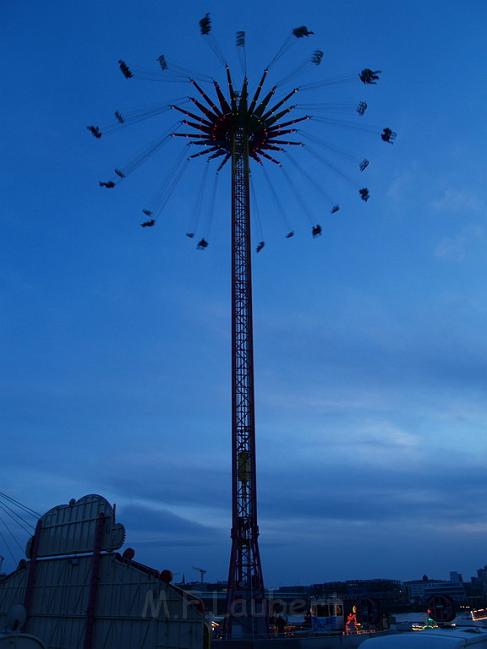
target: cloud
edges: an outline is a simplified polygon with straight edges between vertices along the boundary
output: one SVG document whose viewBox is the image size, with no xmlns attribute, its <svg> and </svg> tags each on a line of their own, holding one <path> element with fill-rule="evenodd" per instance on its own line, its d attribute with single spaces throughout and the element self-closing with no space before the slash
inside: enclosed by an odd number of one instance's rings
<svg viewBox="0 0 487 649">
<path fill-rule="evenodd" d="M 394 449 L 401 449 L 405 450 L 417 447 L 419 444 L 419 440 L 418 436 L 403 430 L 389 422 L 368 422 L 359 433 L 356 442 L 364 445 L 386 447 L 391 447 Z"/>
<path fill-rule="evenodd" d="M 472 530 L 487 524 L 487 515 L 481 510 L 481 504 L 487 496 L 487 486 L 482 477 L 485 468 L 476 462 L 461 466 L 433 464 L 426 466 L 417 463 L 401 469 L 391 464 L 378 468 L 358 466 L 351 468 L 340 464 L 307 471 L 306 481 L 294 471 L 286 472 L 286 478 L 275 476 L 272 482 L 266 478 L 262 489 L 261 510 L 265 528 L 269 520 L 274 534 L 287 527 L 290 521 L 295 522 L 296 538 L 289 539 L 291 543 L 299 540 L 299 520 L 305 526 L 314 520 L 318 526 L 327 522 L 374 525 L 379 524 L 407 524 L 412 529 L 421 526 L 429 529 L 460 528 L 471 526 Z M 293 484 L 293 489 L 286 488 L 286 484 Z"/>
<path fill-rule="evenodd" d="M 387 189 L 386 196 L 395 202 L 398 202 L 410 196 L 410 189 L 415 176 L 411 172 L 407 171 L 396 176 Z"/>
<path fill-rule="evenodd" d="M 327 439 L 333 444 L 333 438 L 325 437 L 322 444 L 314 447 L 314 463 L 307 462 L 305 472 L 298 456 L 259 467 L 261 525 L 275 531 L 269 540 L 277 541 L 276 535 L 291 521 L 339 521 L 357 524 L 377 522 L 442 525 L 448 520 L 453 524 L 487 523 L 487 518 L 477 506 L 487 499 L 487 485 L 484 478 L 486 468 L 481 462 L 459 454 L 448 460 L 448 453 L 432 452 L 420 444 L 420 438 L 385 423 L 381 430 L 376 426 L 367 437 L 362 430 L 355 438 L 346 436 L 341 441 L 345 454 L 331 449 L 333 460 L 329 458 Z M 136 471 L 151 476 L 149 481 L 133 481 L 127 475 L 115 480 L 113 472 L 107 472 L 107 484 L 118 493 L 119 519 L 130 531 L 130 538 L 145 543 L 175 544 L 180 543 L 197 545 L 220 542 L 226 536 L 229 523 L 230 500 L 228 491 L 229 475 L 217 470 L 193 467 L 182 476 L 178 470 L 154 473 L 150 462 L 145 466 L 140 460 Z M 388 452 L 387 461 L 372 463 L 363 462 L 364 449 L 380 458 L 384 448 Z M 298 525 L 295 535 L 287 538 L 289 543 L 300 542 L 301 533 Z M 214 511 L 209 510 L 208 503 L 213 505 Z"/>
<path fill-rule="evenodd" d="M 487 500 L 486 463 L 461 453 L 431 452 L 427 444 L 405 429 L 386 421 L 368 421 L 358 428 L 353 437 L 338 428 L 335 432 L 323 430 L 321 444 L 314 437 L 307 440 L 310 448 L 314 447 L 314 461 L 303 464 L 297 453 L 259 467 L 259 506 L 265 569 L 268 579 L 282 574 L 282 566 L 295 562 L 283 582 L 294 579 L 299 573 L 306 581 L 319 580 L 318 571 L 324 570 L 323 579 L 328 578 L 330 567 L 324 559 L 332 553 L 337 578 L 358 577 L 361 562 L 367 561 L 364 569 L 380 574 L 394 566 L 392 577 L 403 577 L 422 569 L 413 548 L 419 537 L 426 548 L 438 547 L 438 539 L 442 539 L 442 548 L 428 569 L 446 570 L 447 561 L 467 549 L 476 555 L 468 561 L 477 563 L 483 555 L 476 545 L 487 525 L 483 504 Z M 183 461 L 165 462 L 159 454 L 140 455 L 115 458 L 84 471 L 86 481 L 96 484 L 96 490 L 117 503 L 117 518 L 127 528 L 127 543 L 136 548 L 138 560 L 152 565 L 190 571 L 190 565 L 204 565 L 217 578 L 224 576 L 228 560 L 230 516 L 229 473 L 213 466 Z M 364 452 L 377 459 L 375 463 L 362 461 Z M 72 484 L 67 495 L 79 498 L 84 492 L 74 492 Z M 387 553 L 398 555 L 398 560 L 384 559 Z M 377 553 L 371 561 L 368 554 L 375 548 Z M 350 551 L 356 564 L 350 565 Z M 461 570 L 468 563 L 462 558 Z M 302 439 L 295 445 L 299 451 Z M 48 504 L 63 502 L 62 498 Z"/>
<path fill-rule="evenodd" d="M 332 463 L 341 466 L 347 471 L 355 471 L 358 466 L 375 467 L 379 471 L 383 465 L 394 464 L 398 467 L 420 460 L 420 438 L 412 432 L 389 421 L 374 416 L 364 417 L 354 413 L 349 417 L 345 415 L 331 416 L 324 418 L 318 415 L 313 422 L 308 421 L 305 430 L 301 430 L 298 444 L 295 427 L 281 429 L 281 438 L 285 443 L 286 448 L 294 444 L 293 463 L 305 475 L 314 470 L 328 472 Z M 262 444 L 265 463 L 270 466 L 271 459 L 279 455 L 279 450 L 274 450 L 275 444 L 272 428 Z M 285 456 L 278 462 L 286 461 Z M 280 479 L 277 474 L 274 479 Z"/>
<path fill-rule="evenodd" d="M 483 239 L 485 233 L 483 227 L 478 225 L 473 225 L 464 228 L 458 233 L 451 237 L 446 237 L 440 240 L 435 249 L 435 256 L 446 261 L 456 262 L 460 262 L 464 260 L 468 250 L 478 239 Z"/>
<path fill-rule="evenodd" d="M 447 188 L 440 197 L 431 201 L 431 206 L 435 211 L 442 212 L 480 212 L 483 207 L 483 202 L 473 193 L 469 191 Z"/>
<path fill-rule="evenodd" d="M 208 525 L 176 515 L 164 508 L 154 506 L 148 507 L 139 503 L 126 505 L 119 507 L 118 519 L 125 525 L 127 532 L 127 540 L 129 544 L 134 543 L 140 546 L 154 545 L 176 547 L 183 546 L 199 546 L 222 542 L 224 537 L 221 531 Z"/>
</svg>

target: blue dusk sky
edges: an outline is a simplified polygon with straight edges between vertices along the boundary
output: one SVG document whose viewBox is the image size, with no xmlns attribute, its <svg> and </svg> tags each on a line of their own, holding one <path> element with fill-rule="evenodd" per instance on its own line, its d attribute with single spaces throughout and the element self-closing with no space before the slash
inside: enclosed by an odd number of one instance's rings
<svg viewBox="0 0 487 649">
<path fill-rule="evenodd" d="M 297 85 L 352 76 L 348 83 L 326 84 L 298 95 L 297 103 L 344 105 L 321 115 L 373 128 L 375 132 L 312 120 L 302 125 L 301 139 L 318 138 L 343 151 L 318 149 L 347 179 L 303 149 L 291 154 L 314 180 L 314 186 L 278 153 L 300 195 L 297 200 L 280 168 L 265 165 L 280 208 L 260 168 L 253 167 L 254 246 L 262 237 L 267 246 L 253 261 L 259 511 L 264 575 L 268 586 L 340 579 L 444 577 L 453 569 L 470 576 L 487 561 L 487 452 L 486 142 L 487 70 L 485 52 L 487 5 L 483 0 L 334 1 L 262 2 L 139 1 L 5 0 L 0 3 L 1 102 L 0 245 L 0 489 L 40 512 L 92 492 L 114 501 L 138 560 L 196 579 L 192 566 L 208 568 L 207 579 L 225 579 L 230 545 L 230 178 L 228 166 L 220 175 L 212 218 L 210 207 L 215 165 L 211 166 L 202 200 L 197 195 L 206 162 L 193 159 L 154 228 L 141 229 L 142 209 L 176 164 L 184 146 L 176 137 L 112 191 L 97 184 L 173 126 L 178 117 L 171 112 L 95 140 L 85 126 L 109 123 L 114 111 L 165 105 L 190 93 L 189 84 L 164 82 L 155 59 L 161 54 L 187 68 L 223 80 L 224 68 L 199 33 L 198 20 L 209 10 L 216 39 L 241 82 L 234 32 L 246 30 L 249 79 L 253 85 L 293 27 L 306 24 L 315 34 L 296 43 L 271 69 L 272 80 L 282 80 L 319 48 L 325 53 L 320 68 L 310 65 L 279 88 L 282 93 Z M 2 514 L 0 548 L 8 570 L 21 555 L 16 545 L 4 547 L 14 524 Z M 116 65 L 119 59 L 150 69 L 157 81 L 125 80 Z M 357 76 L 364 67 L 383 70 L 377 86 L 363 86 Z M 378 133 L 387 125 L 399 133 L 393 147 L 381 141 Z M 195 242 L 204 235 L 210 244 L 204 252 L 195 250 Z M 324 236 L 312 239 L 311 223 L 321 223 Z M 360 99 L 369 103 L 363 118 L 353 108 Z M 323 191 L 342 208 L 333 216 Z M 195 240 L 184 237 L 198 214 Z M 365 185 L 372 195 L 366 204 L 357 193 Z M 361 175 L 356 161 L 370 159 L 370 167 Z M 317 112 L 296 108 L 295 115 Z"/>
</svg>

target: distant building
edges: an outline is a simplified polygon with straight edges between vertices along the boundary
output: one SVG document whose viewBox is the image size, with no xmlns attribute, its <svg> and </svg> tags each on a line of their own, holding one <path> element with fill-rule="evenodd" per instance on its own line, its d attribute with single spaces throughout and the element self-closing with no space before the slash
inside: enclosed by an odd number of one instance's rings
<svg viewBox="0 0 487 649">
<path fill-rule="evenodd" d="M 438 583 L 442 583 L 442 580 L 428 579 L 423 578 L 419 580 L 413 580 L 404 582 L 404 586 L 407 590 L 409 597 L 410 601 L 419 603 L 423 603 L 425 600 L 425 594 L 428 587 Z"/>
<path fill-rule="evenodd" d="M 205 611 L 214 615 L 215 616 L 222 616 L 226 613 L 227 586 L 220 584 L 202 584 L 197 582 L 189 584 L 179 584 L 183 591 L 191 595 L 199 600 L 203 603 Z"/>
<path fill-rule="evenodd" d="M 454 601 L 458 603 L 462 603 L 466 600 L 465 586 L 463 582 L 457 583 L 455 582 L 446 581 L 442 582 L 430 583 L 425 589 L 425 598 L 426 602 L 432 595 L 444 595 L 451 598 Z"/>
<path fill-rule="evenodd" d="M 482 567 L 477 570 L 477 576 L 472 577 L 471 582 L 476 585 L 478 590 L 483 594 L 487 594 L 487 566 Z"/>
<path fill-rule="evenodd" d="M 400 606 L 406 603 L 408 598 L 407 593 L 400 581 L 387 579 L 372 579 L 368 580 L 350 580 L 343 582 L 328 582 L 321 584 L 316 584 L 310 587 L 310 593 L 314 596 L 330 596 L 335 594 L 346 602 L 369 598 L 377 600 L 383 607 L 388 609 Z"/>
<path fill-rule="evenodd" d="M 466 583 L 466 590 L 469 603 L 475 607 L 487 606 L 487 565 L 482 568 L 478 568 L 476 576 L 472 576 L 471 581 Z"/>
<path fill-rule="evenodd" d="M 308 609 L 309 602 L 310 598 L 308 586 L 284 586 L 274 589 L 265 589 L 265 596 L 269 603 L 269 610 L 273 610 L 273 605 L 282 606 L 283 610 L 298 616 L 302 614 L 303 618 Z M 217 616 L 225 615 L 226 609 L 227 587 L 226 583 L 219 582 L 215 583 L 207 583 L 203 584 L 195 582 L 190 584 L 179 584 L 181 588 L 201 600 L 204 604 L 205 610 Z"/>
<path fill-rule="evenodd" d="M 309 593 L 309 586 L 305 586 L 299 585 L 301 586 L 282 586 L 277 589 L 273 589 L 273 592 L 277 595 L 284 595 L 289 593 L 293 594 L 297 594 L 301 595 Z"/>
<path fill-rule="evenodd" d="M 458 571 L 450 571 L 450 582 L 457 583 L 463 583 L 463 578 L 462 574 L 457 572 Z"/>
<path fill-rule="evenodd" d="M 420 580 L 413 580 L 404 582 L 404 585 L 409 595 L 409 600 L 413 603 L 424 604 L 432 595 L 444 595 L 449 597 L 456 602 L 461 603 L 465 602 L 466 598 L 466 594 L 465 585 L 461 574 L 455 571 L 450 573 L 450 580 L 445 580 L 429 579 L 426 575 Z"/>
</svg>

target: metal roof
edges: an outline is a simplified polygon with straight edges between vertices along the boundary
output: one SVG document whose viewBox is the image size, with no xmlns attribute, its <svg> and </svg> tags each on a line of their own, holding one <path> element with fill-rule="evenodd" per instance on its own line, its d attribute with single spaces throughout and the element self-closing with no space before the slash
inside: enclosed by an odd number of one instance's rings
<svg viewBox="0 0 487 649">
<path fill-rule="evenodd" d="M 87 552 L 91 552 L 94 548 L 97 525 L 100 515 L 104 515 L 104 524 L 100 549 L 108 551 L 118 549 L 123 545 L 125 538 L 125 528 L 119 523 L 115 523 L 115 514 L 114 509 L 105 498 L 99 495 L 87 495 L 76 501 L 72 499 L 69 504 L 56 506 L 43 515 L 39 520 L 38 525 L 39 531 L 37 553 L 37 557 L 43 557 Z M 26 553 L 29 558 L 32 550 L 32 538 L 27 547 Z"/>
</svg>

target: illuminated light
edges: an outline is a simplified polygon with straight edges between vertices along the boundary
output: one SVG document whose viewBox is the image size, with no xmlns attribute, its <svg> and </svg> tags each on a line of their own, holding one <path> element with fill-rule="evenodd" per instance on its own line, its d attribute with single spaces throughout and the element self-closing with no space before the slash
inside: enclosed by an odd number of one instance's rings
<svg viewBox="0 0 487 649">
<path fill-rule="evenodd" d="M 486 620 L 487 618 L 487 609 L 472 609 L 470 613 L 472 620 L 475 621 Z"/>
<path fill-rule="evenodd" d="M 411 625 L 411 630 L 414 631 L 423 631 L 428 629 L 432 629 L 439 628 L 437 624 L 433 622 L 434 623 L 430 624 L 427 622 L 426 624 L 422 625 L 418 623 L 415 623 Z"/>
</svg>

